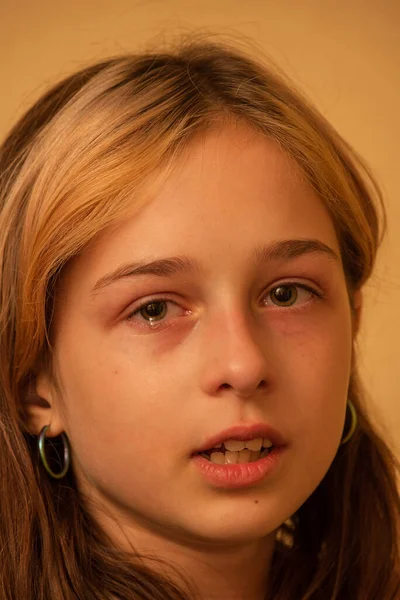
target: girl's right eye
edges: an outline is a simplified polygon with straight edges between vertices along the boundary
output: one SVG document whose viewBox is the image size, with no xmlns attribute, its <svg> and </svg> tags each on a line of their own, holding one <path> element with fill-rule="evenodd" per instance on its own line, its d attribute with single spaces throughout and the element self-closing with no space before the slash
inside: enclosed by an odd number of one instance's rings
<svg viewBox="0 0 400 600">
<path fill-rule="evenodd" d="M 151 299 L 143 303 L 124 319 L 129 322 L 135 321 L 137 317 L 141 316 L 144 320 L 138 319 L 138 324 L 154 329 L 164 324 L 166 315 L 170 312 L 167 307 L 169 305 L 173 306 L 179 309 L 178 305 L 174 302 L 166 298 L 157 298 Z M 186 315 L 190 311 L 185 311 Z"/>
</svg>

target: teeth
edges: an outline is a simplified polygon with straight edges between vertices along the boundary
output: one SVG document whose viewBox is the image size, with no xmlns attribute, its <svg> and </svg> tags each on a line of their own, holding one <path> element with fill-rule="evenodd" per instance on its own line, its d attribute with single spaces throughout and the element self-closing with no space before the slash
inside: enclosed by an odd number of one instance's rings
<svg viewBox="0 0 400 600">
<path fill-rule="evenodd" d="M 224 442 L 225 449 L 232 452 L 238 452 L 243 450 L 246 448 L 251 450 L 256 451 L 261 449 L 261 447 L 268 448 L 272 447 L 272 442 L 267 438 L 259 438 L 251 440 L 246 441 L 234 440 L 228 440 Z M 223 446 L 220 443 L 216 448 Z"/>
<path fill-rule="evenodd" d="M 225 459 L 225 464 L 234 464 L 238 462 L 239 454 L 239 452 L 233 452 L 227 451 L 224 453 Z"/>
<path fill-rule="evenodd" d="M 257 451 L 251 451 L 250 462 L 255 461 L 260 459 L 261 455 L 261 451 L 259 450 Z"/>
<path fill-rule="evenodd" d="M 251 450 L 254 451 L 260 451 L 263 444 L 263 440 L 262 438 L 258 438 L 256 439 L 247 441 L 246 443 L 246 447 Z"/>
<path fill-rule="evenodd" d="M 241 441 L 237 440 L 229 440 L 225 442 L 224 443 L 225 447 L 227 451 L 237 452 L 243 450 L 246 446 L 246 442 Z"/>
<path fill-rule="evenodd" d="M 209 458 L 212 463 L 217 464 L 225 464 L 225 454 L 220 452 L 212 452 Z M 208 458 L 206 454 L 205 456 Z"/>
<path fill-rule="evenodd" d="M 238 462 L 241 463 L 250 462 L 251 458 L 251 450 L 245 449 L 238 453 L 239 457 L 239 458 Z"/>
<path fill-rule="evenodd" d="M 227 452 L 212 452 L 210 456 L 204 455 L 203 456 L 208 459 L 215 464 L 233 464 L 242 463 L 253 462 L 260 459 L 269 454 L 269 450 L 265 449 L 261 454 L 261 450 L 254 451 L 247 449 L 237 452 L 225 451 Z"/>
</svg>

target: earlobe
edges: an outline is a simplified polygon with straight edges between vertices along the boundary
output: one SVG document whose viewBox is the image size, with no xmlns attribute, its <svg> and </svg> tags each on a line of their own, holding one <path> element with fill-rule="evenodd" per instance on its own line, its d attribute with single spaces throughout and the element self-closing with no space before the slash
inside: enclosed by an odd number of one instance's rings
<svg viewBox="0 0 400 600">
<path fill-rule="evenodd" d="M 39 435 L 42 428 L 46 425 L 51 425 L 47 433 L 47 437 L 57 436 L 64 430 L 56 407 L 54 389 L 48 375 L 44 374 L 38 375 L 31 375 L 27 380 L 21 391 L 22 413 L 22 419 L 27 430 L 34 435 Z"/>
</svg>

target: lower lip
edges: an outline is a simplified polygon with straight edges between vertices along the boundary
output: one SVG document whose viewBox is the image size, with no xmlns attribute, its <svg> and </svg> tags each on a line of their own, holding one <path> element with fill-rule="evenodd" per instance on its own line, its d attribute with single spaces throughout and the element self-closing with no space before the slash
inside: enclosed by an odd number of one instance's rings
<svg viewBox="0 0 400 600">
<path fill-rule="evenodd" d="M 247 463 L 231 464 L 222 465 L 213 463 L 200 455 L 195 455 L 192 459 L 194 463 L 205 479 L 216 487 L 233 489 L 247 487 L 259 483 L 266 477 L 274 472 L 279 465 L 286 446 L 280 446 L 274 448 L 267 456 L 256 461 Z"/>
</svg>

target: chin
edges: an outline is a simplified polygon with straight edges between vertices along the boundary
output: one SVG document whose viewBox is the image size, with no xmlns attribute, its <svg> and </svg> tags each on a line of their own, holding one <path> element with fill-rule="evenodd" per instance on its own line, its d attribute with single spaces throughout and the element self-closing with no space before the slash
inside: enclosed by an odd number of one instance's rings
<svg viewBox="0 0 400 600">
<path fill-rule="evenodd" d="M 212 513 L 208 510 L 203 512 L 201 517 L 191 522 L 196 522 L 196 530 L 192 530 L 192 534 L 204 543 L 209 543 L 225 545 L 230 544 L 238 544 L 251 542 L 273 534 L 274 536 L 277 529 L 288 517 L 288 515 L 282 515 L 281 510 L 278 515 L 268 508 L 268 502 L 255 498 L 247 501 L 247 509 L 245 510 L 243 506 L 238 506 L 233 499 L 229 499 L 232 506 L 227 507 L 225 511 L 221 510 L 217 510 Z"/>
</svg>

